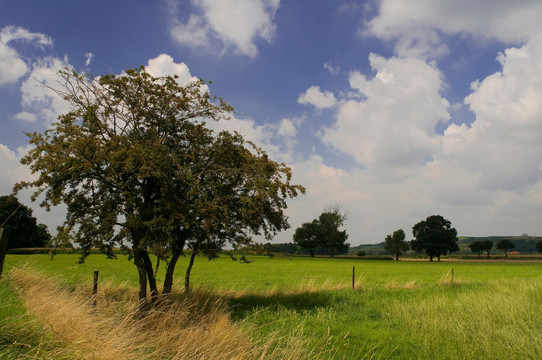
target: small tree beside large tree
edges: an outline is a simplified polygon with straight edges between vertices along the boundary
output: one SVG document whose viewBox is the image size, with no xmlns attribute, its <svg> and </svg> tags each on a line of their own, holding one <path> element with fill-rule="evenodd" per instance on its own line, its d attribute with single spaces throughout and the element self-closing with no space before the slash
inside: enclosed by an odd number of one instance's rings
<svg viewBox="0 0 542 360">
<path fill-rule="evenodd" d="M 496 243 L 496 249 L 503 251 L 505 253 L 505 257 L 506 257 L 508 256 L 508 252 L 515 247 L 515 245 L 511 240 L 507 239 L 502 239 Z"/>
<path fill-rule="evenodd" d="M 314 249 L 319 246 L 328 249 L 330 257 L 334 257 L 337 254 L 342 254 L 348 252 L 349 244 L 345 241 L 349 238 L 345 230 L 339 230 L 345 223 L 347 218 L 347 214 L 341 210 L 341 206 L 334 205 L 326 208 L 318 218 L 309 223 L 305 223 L 295 231 L 293 238 L 294 243 L 304 249 L 308 250 L 311 256 L 314 256 Z"/>
<path fill-rule="evenodd" d="M 452 252 L 459 251 L 459 247 L 457 243 L 457 232 L 455 228 L 451 227 L 451 222 L 439 215 L 433 215 L 413 226 L 413 235 L 415 239 L 411 241 L 411 248 L 416 251 L 421 252 L 425 252 L 430 258 L 431 262 L 435 256 L 439 262 L 441 256 Z"/>
<path fill-rule="evenodd" d="M 17 184 L 15 190 L 30 187 L 37 188 L 33 198 L 44 195 L 41 205 L 48 209 L 61 203 L 67 204 L 67 219 L 58 234 L 59 238 L 71 237 L 83 250 L 82 261 L 94 246 L 111 256 L 114 247 L 120 246 L 128 250 L 137 270 L 139 278 L 139 299 L 142 306 L 147 303 L 147 285 L 153 302 L 159 295 L 150 252 L 156 254 L 157 261 L 168 260 L 163 287 L 164 295 L 171 292 L 175 267 L 184 249 L 191 248 L 192 252 L 185 278 L 185 290 L 189 289 L 190 272 L 197 254 L 205 254 L 212 258 L 227 241 L 247 243 L 251 234 L 262 234 L 269 238 L 289 226 L 285 213 L 286 199 L 297 196 L 305 188 L 290 183 L 291 173 L 289 168 L 268 158 L 265 152 L 236 133 L 222 132 L 216 133 L 206 127 L 205 121 L 226 120 L 234 109 L 220 98 L 210 96 L 206 83 L 201 80 L 179 85 L 177 76 L 153 77 L 142 68 L 127 70 L 123 75 L 107 75 L 97 78 L 67 70 L 60 72 L 59 88 L 53 89 L 71 105 L 70 111 L 62 115 L 46 132 L 28 134 L 33 147 L 22 162 L 40 177 L 36 180 Z"/>
<path fill-rule="evenodd" d="M 395 255 L 395 260 L 398 261 L 401 254 L 402 256 L 402 252 L 410 249 L 409 244 L 405 240 L 405 232 L 401 229 L 394 231 L 394 233 L 386 236 L 385 241 L 385 250 Z"/>
</svg>

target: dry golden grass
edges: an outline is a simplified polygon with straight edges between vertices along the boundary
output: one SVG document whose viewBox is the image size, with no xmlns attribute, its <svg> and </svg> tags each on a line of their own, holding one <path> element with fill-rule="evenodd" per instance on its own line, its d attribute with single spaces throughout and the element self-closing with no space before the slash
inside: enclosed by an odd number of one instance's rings
<svg viewBox="0 0 542 360">
<path fill-rule="evenodd" d="M 276 332 L 258 344 L 249 335 L 250 329 L 231 321 L 226 307 L 220 299 L 221 295 L 195 291 L 189 295 L 176 294 L 155 308 L 142 313 L 136 311 L 134 301 L 137 297 L 136 290 L 127 286 L 114 287 L 107 284 L 100 285 L 96 308 L 92 306 L 88 288 L 78 288 L 73 291 L 64 290 L 53 280 L 44 278 L 32 271 L 21 269 L 12 271 L 10 278 L 28 310 L 51 330 L 56 349 L 53 358 L 94 360 L 99 359 L 184 359 L 188 360 L 197 359 L 317 359 L 328 358 L 334 350 L 334 344 L 320 344 L 309 347 L 302 336 L 301 330 L 280 335 Z M 308 283 L 302 291 L 309 291 L 316 287 Z"/>
</svg>

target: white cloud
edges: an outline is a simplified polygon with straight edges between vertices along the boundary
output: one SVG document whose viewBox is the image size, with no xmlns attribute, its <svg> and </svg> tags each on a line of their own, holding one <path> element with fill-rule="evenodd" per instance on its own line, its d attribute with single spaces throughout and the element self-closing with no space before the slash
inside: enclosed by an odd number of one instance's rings
<svg viewBox="0 0 542 360">
<path fill-rule="evenodd" d="M 298 103 L 306 105 L 309 104 L 314 106 L 319 109 L 329 108 L 335 106 L 338 102 L 335 96 L 332 92 L 328 91 L 321 91 L 320 86 L 311 86 L 305 93 L 301 94 L 298 98 Z"/>
<path fill-rule="evenodd" d="M 340 104 L 335 125 L 325 130 L 322 139 L 325 143 L 350 155 L 360 164 L 372 171 L 381 172 L 383 176 L 404 175 L 403 171 L 412 172 L 430 160 L 439 149 L 440 141 L 434 130 L 436 125 L 449 119 L 448 109 L 450 104 L 439 95 L 442 84 L 441 73 L 434 66 L 422 60 L 409 58 L 405 59 L 395 57 L 387 59 L 375 54 L 370 54 L 370 64 L 376 75 L 370 80 L 357 71 L 350 74 L 350 86 L 362 95 L 361 100 L 350 100 Z"/>
<path fill-rule="evenodd" d="M 278 130 L 277 132 L 279 136 L 287 137 L 288 138 L 292 138 L 296 136 L 297 132 L 296 126 L 295 125 L 293 121 L 289 119 L 281 119 L 281 120 L 278 126 Z"/>
<path fill-rule="evenodd" d="M 442 42 L 438 32 L 450 35 L 471 35 L 479 39 L 495 39 L 499 41 L 510 43 L 525 42 L 534 34 L 541 32 L 540 21 L 540 15 L 542 11 L 542 2 L 535 0 L 510 1 L 506 0 L 481 0 L 477 1 L 463 0 L 454 1 L 442 0 L 427 1 L 423 0 L 414 0 L 406 2 L 401 0 L 383 0 L 380 4 L 379 15 L 368 23 L 364 33 L 376 36 L 383 39 L 397 39 L 396 51 L 399 56 L 439 56 L 446 53 L 448 49 Z"/>
<path fill-rule="evenodd" d="M 58 74 L 59 70 L 70 66 L 66 59 L 61 59 L 49 57 L 37 60 L 32 66 L 32 70 L 29 76 L 21 83 L 21 103 L 23 111 L 19 117 L 23 116 L 28 120 L 33 114 L 40 120 L 49 125 L 56 120 L 59 115 L 65 113 L 69 110 L 69 105 L 57 94 L 49 88 L 59 88 L 59 78 Z"/>
<path fill-rule="evenodd" d="M 179 22 L 176 18 L 170 30 L 174 39 L 182 44 L 194 47 L 212 47 L 219 43 L 224 49 L 233 48 L 236 53 L 253 57 L 259 53 L 255 43 L 258 38 L 271 42 L 274 36 L 276 26 L 273 21 L 276 12 L 280 5 L 280 0 L 224 0 L 220 1 L 206 0 L 192 0 L 193 4 L 202 14 L 191 14 L 185 23 Z"/>
<path fill-rule="evenodd" d="M 35 46 L 43 47 L 52 45 L 52 40 L 44 34 L 36 33 L 32 33 L 25 29 L 18 27 L 8 26 L 0 30 L 0 85 L 12 83 L 16 82 L 28 72 L 28 66 L 21 58 L 17 51 L 8 45 L 11 41 L 24 41 L 32 43 Z"/>
<path fill-rule="evenodd" d="M 479 171 L 482 175 L 480 181 L 480 186 L 502 190 L 519 190 L 537 183 L 542 177 L 542 145 L 539 140 L 542 136 L 542 68 L 539 63 L 542 56 L 542 41 L 533 40 L 521 48 L 510 48 L 497 57 L 502 66 L 502 70 L 476 83 L 471 94 L 464 101 L 476 115 L 476 119 L 470 127 L 454 125 L 446 129 L 444 147 L 446 157 L 458 160 L 469 172 Z"/>
<path fill-rule="evenodd" d="M 167 54 L 161 54 L 157 57 L 149 60 L 148 65 L 144 68 L 149 74 L 155 77 L 168 76 L 178 75 L 178 83 L 183 86 L 191 82 L 199 80 L 196 76 L 192 76 L 188 67 L 185 63 L 175 63 L 173 58 Z"/>
<path fill-rule="evenodd" d="M 94 54 L 90 52 L 86 52 L 88 53 L 85 53 L 85 57 L 86 61 L 85 62 L 85 66 L 89 66 L 94 56 Z"/>
<path fill-rule="evenodd" d="M 323 64 L 324 69 L 328 70 L 331 74 L 335 75 L 339 73 L 340 71 L 340 67 L 338 66 L 334 66 L 330 63 L 327 63 L 327 62 Z"/>
<path fill-rule="evenodd" d="M 18 113 L 13 117 L 16 119 L 21 120 L 27 122 L 32 122 L 36 121 L 37 117 L 36 114 L 27 112 L 25 111 L 23 111 Z"/>
</svg>

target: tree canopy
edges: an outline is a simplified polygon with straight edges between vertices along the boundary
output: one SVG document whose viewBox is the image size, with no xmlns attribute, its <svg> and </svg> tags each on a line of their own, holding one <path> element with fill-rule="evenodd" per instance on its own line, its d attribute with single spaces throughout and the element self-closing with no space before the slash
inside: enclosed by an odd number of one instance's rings
<svg viewBox="0 0 542 360">
<path fill-rule="evenodd" d="M 8 249 L 28 247 L 43 247 L 48 243 L 51 237 L 45 224 L 37 224 L 36 218 L 32 216 L 32 210 L 20 203 L 14 195 L 0 196 L 0 275 L 2 274 L 5 257 Z"/>
<path fill-rule="evenodd" d="M 158 293 L 150 251 L 156 254 L 159 260 L 168 260 L 163 292 L 171 292 L 173 273 L 178 258 L 187 247 L 193 250 L 186 276 L 187 290 L 190 271 L 197 253 L 204 253 L 212 257 L 227 242 L 248 242 L 251 234 L 262 234 L 268 238 L 290 226 L 284 213 L 287 199 L 304 192 L 303 186 L 291 184 L 291 171 L 286 165 L 270 160 L 265 152 L 236 133 L 214 132 L 206 126 L 206 121 L 226 120 L 234 109 L 223 100 L 210 95 L 205 82 L 200 80 L 181 85 L 176 77 L 153 77 L 142 68 L 127 70 L 123 75 L 107 75 L 97 78 L 67 70 L 60 72 L 59 88 L 53 89 L 71 105 L 70 111 L 62 115 L 46 132 L 28 134 L 33 148 L 21 161 L 39 175 L 38 180 L 17 184 L 15 190 L 27 187 L 37 188 L 34 198 L 44 193 L 42 205 L 47 209 L 61 203 L 67 204 L 67 218 L 58 236 L 71 236 L 83 249 L 83 260 L 93 246 L 112 256 L 112 248 L 118 246 L 128 249 L 138 271 L 140 288 L 139 297 L 142 304 L 147 302 L 147 282 L 151 292 L 151 299 L 155 299 Z"/>
<path fill-rule="evenodd" d="M 409 250 L 410 246 L 405 240 L 405 233 L 402 229 L 398 229 L 392 234 L 386 236 L 385 241 L 386 244 L 385 247 L 386 250 L 395 255 L 395 260 L 398 261 L 401 254 L 405 251 Z"/>
<path fill-rule="evenodd" d="M 451 252 L 459 251 L 459 247 L 457 243 L 457 232 L 455 228 L 451 227 L 451 222 L 439 215 L 431 215 L 425 220 L 418 222 L 413 228 L 413 235 L 415 239 L 411 241 L 411 248 L 416 251 L 425 252 L 430 258 L 431 262 L 435 256 L 439 262 L 441 256 Z"/>
<path fill-rule="evenodd" d="M 349 237 L 345 230 L 339 230 L 340 227 L 344 226 L 347 216 L 339 206 L 330 206 L 324 210 L 318 218 L 309 223 L 303 223 L 301 227 L 297 228 L 293 237 L 293 241 L 302 248 L 308 250 L 311 256 L 315 254 L 314 249 L 320 246 L 329 250 L 330 257 L 334 257 L 337 254 L 347 253 L 349 245 L 346 241 Z"/>
<path fill-rule="evenodd" d="M 43 224 L 38 224 L 36 219 L 32 214 L 32 210 L 28 207 L 20 203 L 13 194 L 8 196 L 0 196 L 0 223 L 4 228 L 4 235 L 7 239 L 7 249 L 30 247 L 45 247 L 50 239 L 50 237 L 47 226 Z"/>
<path fill-rule="evenodd" d="M 494 243 L 490 240 L 476 240 L 478 241 L 473 241 L 469 246 L 469 247 L 473 252 L 477 253 L 480 258 L 482 252 L 486 252 L 487 253 L 487 257 L 489 260 L 489 255 L 490 251 L 493 247 Z"/>
<path fill-rule="evenodd" d="M 514 248 L 515 246 L 513 242 L 511 240 L 507 239 L 502 239 L 496 243 L 496 249 L 500 250 L 504 252 L 506 257 L 507 257 L 508 253 L 508 251 Z"/>
</svg>

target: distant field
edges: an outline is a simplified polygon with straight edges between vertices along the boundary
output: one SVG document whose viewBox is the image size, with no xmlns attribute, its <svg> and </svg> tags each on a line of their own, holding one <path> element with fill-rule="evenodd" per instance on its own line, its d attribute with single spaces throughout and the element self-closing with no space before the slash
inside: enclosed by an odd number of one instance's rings
<svg viewBox="0 0 542 360">
<path fill-rule="evenodd" d="M 282 258 L 250 257 L 252 263 L 244 264 L 222 257 L 214 261 L 198 258 L 193 269 L 192 285 L 211 298 L 223 298 L 232 321 L 249 332 L 257 344 L 272 335 L 287 340 L 271 346 L 286 347 L 288 342 L 302 340 L 302 346 L 312 350 L 291 358 L 378 359 L 487 359 L 492 358 L 511 359 L 542 358 L 542 262 L 507 262 L 467 261 L 425 262 L 314 258 Z M 76 255 L 58 255 L 51 261 L 47 255 L 8 255 L 6 260 L 8 272 L 26 266 L 29 272 L 45 274 L 66 289 L 79 289 L 90 293 L 93 270 L 100 270 L 100 286 L 135 288 L 137 281 L 135 266 L 124 257 L 109 261 L 100 255 L 91 255 L 85 264 L 76 264 Z M 181 290 L 187 259 L 183 258 L 177 266 L 175 289 Z M 355 265 L 357 287 L 352 291 L 352 270 Z M 21 313 L 21 305 L 11 296 L 16 313 Z M 162 270 L 158 275 L 158 282 L 164 277 Z M 452 267 L 455 281 L 451 283 Z"/>
</svg>

